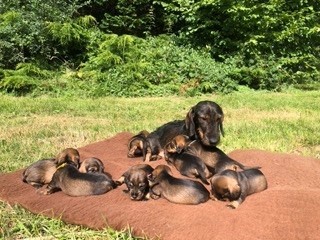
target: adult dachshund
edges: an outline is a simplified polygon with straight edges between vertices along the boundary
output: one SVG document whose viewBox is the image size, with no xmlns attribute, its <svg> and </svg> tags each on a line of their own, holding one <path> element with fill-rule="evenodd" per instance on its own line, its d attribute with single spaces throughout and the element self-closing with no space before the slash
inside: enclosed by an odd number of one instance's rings
<svg viewBox="0 0 320 240">
<path fill-rule="evenodd" d="M 205 146 L 216 146 L 220 141 L 220 135 L 224 135 L 223 128 L 223 123 L 224 115 L 220 106 L 215 102 L 206 100 L 208 101 L 201 101 L 191 108 L 187 114 L 185 120 L 178 120 L 167 123 L 161 126 L 147 136 L 143 149 L 144 153 L 144 161 L 150 161 L 159 159 L 163 157 L 163 150 L 166 144 L 176 136 L 181 134 L 189 136 L 190 139 L 194 139 L 200 141 Z"/>
</svg>

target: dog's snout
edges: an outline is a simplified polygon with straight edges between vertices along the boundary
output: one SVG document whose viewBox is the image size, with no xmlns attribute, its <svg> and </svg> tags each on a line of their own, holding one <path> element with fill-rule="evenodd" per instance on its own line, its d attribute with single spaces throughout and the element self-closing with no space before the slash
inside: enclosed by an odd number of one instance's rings
<svg viewBox="0 0 320 240">
<path fill-rule="evenodd" d="M 138 197 L 138 193 L 136 192 L 132 192 L 131 195 L 132 199 L 136 199 Z"/>
<path fill-rule="evenodd" d="M 219 137 L 214 137 L 209 139 L 209 144 L 213 146 L 217 145 L 219 143 L 220 139 Z"/>
</svg>

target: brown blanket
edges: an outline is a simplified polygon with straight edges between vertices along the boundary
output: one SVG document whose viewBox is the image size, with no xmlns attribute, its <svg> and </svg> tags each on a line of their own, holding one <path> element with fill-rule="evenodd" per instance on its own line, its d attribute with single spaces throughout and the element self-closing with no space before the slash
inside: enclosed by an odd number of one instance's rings
<svg viewBox="0 0 320 240">
<path fill-rule="evenodd" d="M 46 196 L 37 194 L 34 188 L 21 180 L 22 170 L 0 175 L 0 198 L 12 204 L 17 203 L 35 213 L 39 213 L 51 217 L 61 217 L 65 222 L 84 225 L 97 230 L 107 226 L 120 230 L 130 226 L 136 236 L 160 237 L 164 239 L 247 239 L 314 239 L 320 237 L 320 209 L 317 204 L 320 200 L 320 162 L 315 159 L 293 155 L 273 153 L 259 150 L 238 150 L 228 154 L 233 158 L 247 165 L 260 165 L 269 183 L 269 188 L 263 192 L 249 196 L 239 208 L 234 210 L 226 207 L 224 202 L 217 202 L 210 200 L 206 203 L 194 206 L 173 204 L 164 199 L 143 201 L 131 201 L 128 195 L 122 191 L 125 185 L 100 196 L 78 197 L 70 197 L 61 192 Z M 80 154 L 82 159 L 92 156 L 98 157 L 104 162 L 106 171 L 116 179 L 132 165 L 143 162 L 141 158 L 130 159 L 126 157 L 128 139 L 133 135 L 130 133 L 121 133 L 112 138 L 85 146 L 79 149 Z M 152 162 L 151 166 L 155 166 L 165 162 L 161 161 Z"/>
</svg>

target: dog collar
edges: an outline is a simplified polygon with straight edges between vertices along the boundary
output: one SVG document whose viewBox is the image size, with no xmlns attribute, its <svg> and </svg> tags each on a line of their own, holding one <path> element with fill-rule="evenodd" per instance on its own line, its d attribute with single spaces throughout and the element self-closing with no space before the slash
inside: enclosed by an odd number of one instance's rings
<svg viewBox="0 0 320 240">
<path fill-rule="evenodd" d="M 68 163 L 64 163 L 60 165 L 57 167 L 57 170 L 66 166 L 67 164 Z"/>
</svg>

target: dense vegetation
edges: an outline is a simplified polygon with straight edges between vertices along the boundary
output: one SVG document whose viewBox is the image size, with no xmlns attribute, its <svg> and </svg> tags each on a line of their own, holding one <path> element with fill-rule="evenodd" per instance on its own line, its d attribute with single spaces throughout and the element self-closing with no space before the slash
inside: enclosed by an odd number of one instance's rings
<svg viewBox="0 0 320 240">
<path fill-rule="evenodd" d="M 241 0 L 237 1 L 219 0 L 178 0 L 166 1 L 134 0 L 130 1 L 118 0 L 109 1 L 105 0 L 1 0 L 0 5 L 0 91 L 17 95 L 29 94 L 34 96 L 46 94 L 55 96 L 60 95 L 101 96 L 111 95 L 116 96 L 195 95 L 203 93 L 220 92 L 226 93 L 236 90 L 242 85 L 255 89 L 280 90 L 288 86 L 305 86 L 310 83 L 318 82 L 320 78 L 320 4 L 318 0 Z"/>
</svg>

